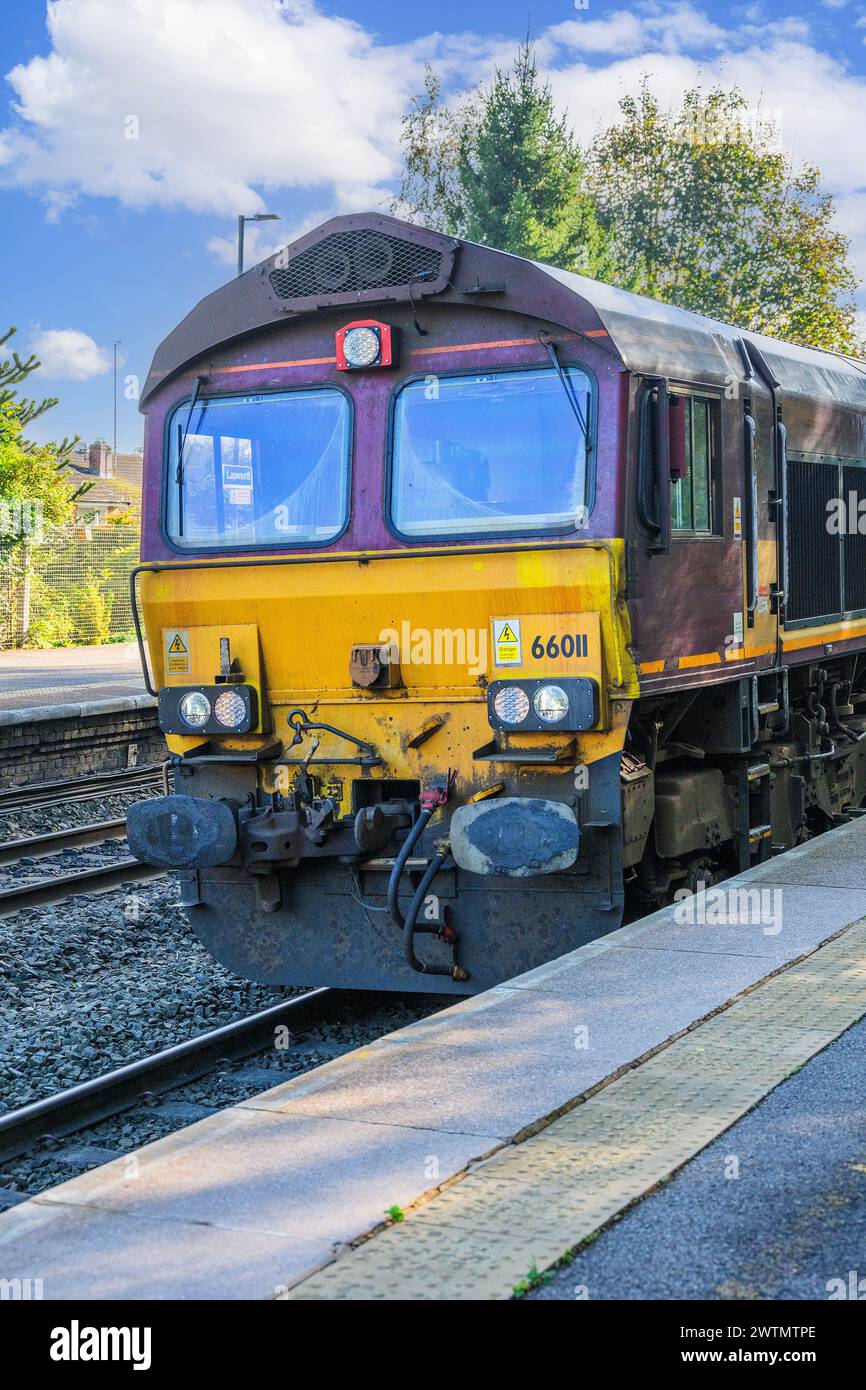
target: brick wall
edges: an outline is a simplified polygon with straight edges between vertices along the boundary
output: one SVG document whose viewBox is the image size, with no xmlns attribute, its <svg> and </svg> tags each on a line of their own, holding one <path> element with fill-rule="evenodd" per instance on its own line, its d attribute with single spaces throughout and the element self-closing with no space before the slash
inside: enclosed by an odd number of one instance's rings
<svg viewBox="0 0 866 1390">
<path fill-rule="evenodd" d="M 159 763 L 168 756 L 165 740 L 158 727 L 156 707 L 140 709 L 126 709 L 25 722 L 0 725 L 0 787 L 56 780 L 121 769 L 129 766 Z"/>
</svg>

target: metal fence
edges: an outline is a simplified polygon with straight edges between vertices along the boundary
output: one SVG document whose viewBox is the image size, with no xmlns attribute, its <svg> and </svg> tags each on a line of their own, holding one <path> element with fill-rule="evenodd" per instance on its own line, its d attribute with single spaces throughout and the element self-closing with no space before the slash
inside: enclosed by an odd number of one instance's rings
<svg viewBox="0 0 866 1390">
<path fill-rule="evenodd" d="M 130 639 L 134 633 L 129 597 L 129 574 L 138 560 L 140 539 L 139 525 L 116 524 L 101 527 L 76 525 L 49 530 L 39 542 L 0 547 L 0 648 L 24 646 L 39 647 L 93 644 Z"/>
</svg>

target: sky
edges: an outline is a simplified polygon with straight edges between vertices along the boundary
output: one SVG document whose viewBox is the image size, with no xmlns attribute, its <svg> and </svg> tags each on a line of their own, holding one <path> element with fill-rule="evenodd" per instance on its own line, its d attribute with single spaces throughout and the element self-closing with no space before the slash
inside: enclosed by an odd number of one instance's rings
<svg viewBox="0 0 866 1390">
<path fill-rule="evenodd" d="M 838 226 L 851 238 L 854 271 L 866 283 L 866 0 L 755 0 L 744 4 L 691 0 L 440 0 L 436 6 L 358 0 L 3 0 L 0 53 L 0 332 L 15 324 L 17 349 L 37 352 L 44 365 L 27 383 L 28 394 L 58 396 L 61 403 L 27 431 L 35 439 L 112 437 L 114 343 L 118 344 L 118 448 L 140 448 L 143 430 L 135 396 L 157 344 L 200 298 L 235 274 L 237 214 L 269 211 L 283 220 L 247 227 L 248 266 L 334 213 L 386 208 L 400 176 L 400 117 L 431 63 L 453 97 L 508 65 L 528 26 L 536 40 L 539 65 L 582 141 L 615 118 L 618 100 L 647 72 L 662 103 L 673 106 L 692 83 L 737 83 L 753 109 L 775 118 L 783 148 L 794 160 L 815 162 L 836 202 Z M 858 301 L 866 324 L 866 287 Z"/>
</svg>

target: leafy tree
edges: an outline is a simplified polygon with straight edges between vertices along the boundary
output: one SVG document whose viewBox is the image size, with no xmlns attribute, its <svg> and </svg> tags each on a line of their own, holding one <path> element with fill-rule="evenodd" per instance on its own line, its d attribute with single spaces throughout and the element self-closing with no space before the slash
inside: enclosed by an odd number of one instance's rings
<svg viewBox="0 0 866 1390">
<path fill-rule="evenodd" d="M 404 176 L 392 209 L 435 228 L 523 256 L 598 275 L 608 268 L 606 241 L 584 189 L 584 160 L 565 116 L 556 113 L 550 86 L 540 80 L 530 39 L 521 46 L 510 73 L 498 70 L 490 88 L 476 88 L 457 108 L 442 105 L 440 81 L 428 67 L 424 94 L 414 99 L 403 121 Z"/>
<path fill-rule="evenodd" d="M 622 122 L 599 134 L 588 154 L 588 183 L 600 221 L 610 237 L 614 266 L 610 278 L 620 286 L 757 331 L 799 343 L 850 352 L 862 351 L 854 324 L 856 279 L 848 263 L 849 241 L 833 226 L 833 197 L 821 192 L 819 170 L 810 164 L 799 168 L 778 148 L 775 130 L 769 122 L 750 121 L 745 97 L 736 89 L 689 90 L 678 112 L 663 111 L 644 77 L 637 95 L 621 99 Z"/>
<path fill-rule="evenodd" d="M 73 491 L 68 480 L 58 471 L 56 451 L 52 444 L 40 447 L 28 446 L 22 439 L 23 426 L 16 404 L 8 397 L 0 402 L 0 548 L 7 549 L 41 531 L 45 526 L 63 523 L 71 518 Z"/>
<path fill-rule="evenodd" d="M 777 147 L 776 132 L 769 121 L 750 122 L 746 100 L 737 88 L 689 89 L 677 111 L 662 110 L 645 76 L 636 94 L 621 99 L 621 121 L 598 134 L 584 154 L 554 106 L 549 85 L 539 79 L 531 42 L 523 43 L 510 73 L 498 71 L 491 87 L 476 89 L 456 107 L 443 105 L 439 80 L 428 67 L 424 93 L 414 99 L 403 121 L 404 174 L 393 209 L 434 228 L 584 273 L 669 303 L 791 341 L 854 353 L 866 351 L 857 334 L 854 295 L 858 283 L 849 263 L 849 240 L 835 227 L 833 197 L 821 191 L 820 172 L 812 165 L 797 166 Z"/>
<path fill-rule="evenodd" d="M 49 528 L 67 522 L 73 514 L 73 491 L 69 482 L 58 469 L 54 446 L 29 446 L 22 438 L 22 421 L 14 401 L 7 395 L 0 403 L 0 643 L 18 640 L 16 613 L 19 589 L 28 576 L 31 582 L 32 618 L 27 638 L 31 644 L 42 645 L 68 637 L 70 625 L 65 616 L 62 595 L 46 595 L 40 610 L 39 597 L 44 588 L 34 557 Z"/>
</svg>

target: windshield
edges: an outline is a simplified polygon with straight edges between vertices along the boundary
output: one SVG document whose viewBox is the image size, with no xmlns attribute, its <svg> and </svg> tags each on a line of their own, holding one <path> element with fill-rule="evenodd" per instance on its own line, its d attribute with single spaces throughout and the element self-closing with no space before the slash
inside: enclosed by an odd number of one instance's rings
<svg viewBox="0 0 866 1390">
<path fill-rule="evenodd" d="M 215 398 L 196 402 L 190 416 L 189 402 L 176 409 L 170 420 L 167 532 L 176 545 L 197 549 L 325 543 L 340 534 L 347 520 L 349 464 L 350 406 L 344 394 L 331 388 L 287 393 Z"/>
<path fill-rule="evenodd" d="M 572 527 L 583 521 L 587 499 L 587 460 L 584 436 L 560 378 L 553 368 L 420 379 L 407 384 L 396 397 L 393 430 L 390 511 L 395 529 L 406 536 L 515 532 Z M 566 378 L 586 421 L 590 421 L 590 381 L 583 371 L 568 368 Z"/>
</svg>

